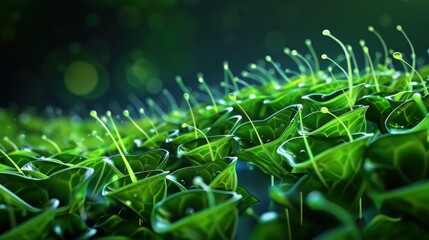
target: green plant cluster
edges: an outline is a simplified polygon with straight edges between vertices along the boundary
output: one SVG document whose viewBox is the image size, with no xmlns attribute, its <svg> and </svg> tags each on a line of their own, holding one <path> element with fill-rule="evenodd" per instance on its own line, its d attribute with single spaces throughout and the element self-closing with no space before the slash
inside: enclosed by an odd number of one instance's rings
<svg viewBox="0 0 429 240">
<path fill-rule="evenodd" d="M 90 112 L 93 119 L 57 115 L 42 118 L 30 113 L 14 114 L 5 110 L 0 111 L 0 126 L 5 137 L 0 146 L 0 239 L 235 239 L 238 221 L 247 218 L 253 220 L 251 235 L 252 239 L 399 239 L 429 239 L 429 215 L 429 97 L 426 84 L 429 74 L 429 66 L 416 67 L 414 49 L 410 65 L 400 53 L 391 54 L 385 49 L 385 59 L 372 59 L 367 47 L 361 42 L 366 61 L 365 68 L 358 68 L 351 46 L 346 47 L 326 29 L 323 34 L 335 40 L 344 50 L 345 69 L 325 54 L 321 57 L 332 64 L 327 70 L 322 70 L 309 40 L 310 58 L 293 50 L 285 49 L 285 53 L 298 63 L 298 73 L 284 69 L 269 56 L 242 73 L 248 82 L 233 75 L 226 62 L 224 66 L 225 78 L 218 93 L 212 93 L 201 75 L 199 81 L 212 100 L 198 105 L 196 97 L 177 79 L 185 94 L 181 108 L 164 92 L 171 101 L 172 110 L 165 112 L 150 101 L 152 114 L 148 117 L 144 109 L 140 109 L 141 118 L 131 118 L 136 113 L 125 110 L 121 116 L 108 112 L 100 118 L 95 111 Z M 266 213 L 257 213 L 252 208 L 260 201 L 241 185 L 237 173 L 237 165 L 257 167 L 273 180 L 261 195 L 268 196 L 270 204 Z M 340 68 L 339 73 L 333 73 L 333 67 Z M 398 30 L 409 40 L 399 25 Z"/>
</svg>

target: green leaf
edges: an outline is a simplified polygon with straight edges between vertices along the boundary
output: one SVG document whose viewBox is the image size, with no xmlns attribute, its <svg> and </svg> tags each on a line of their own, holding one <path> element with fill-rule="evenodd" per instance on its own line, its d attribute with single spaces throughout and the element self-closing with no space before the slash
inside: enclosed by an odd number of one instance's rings
<svg viewBox="0 0 429 240">
<path fill-rule="evenodd" d="M 8 199 L 13 198 L 18 198 L 35 208 L 41 209 L 47 207 L 49 204 L 50 195 L 48 191 L 44 188 L 42 182 L 44 180 L 33 178 L 26 177 L 15 173 L 8 173 L 4 172 L 0 174 L 0 184 L 5 188 L 9 190 L 5 193 L 10 192 L 17 196 L 11 196 L 7 197 Z"/>
<path fill-rule="evenodd" d="M 375 192 L 370 195 L 375 200 L 383 202 L 383 204 L 388 206 L 388 208 L 403 214 L 403 215 L 412 217 L 414 219 L 418 220 L 419 223 L 424 225 L 425 227 L 429 227 L 429 206 L 426 204 L 429 200 L 428 192 L 429 190 L 429 181 L 422 182 L 416 183 L 396 189 L 388 191 L 382 192 Z"/>
<path fill-rule="evenodd" d="M 368 143 L 373 135 L 371 134 L 360 133 L 352 135 L 355 141 L 349 142 L 347 137 L 320 137 L 308 136 L 307 140 L 314 156 L 311 160 L 305 146 L 303 136 L 290 139 L 283 143 L 278 149 L 278 153 L 284 157 L 293 168 L 293 172 L 307 172 L 318 171 L 314 169 L 315 164 L 322 176 L 327 180 L 333 181 L 353 179 L 360 171 L 364 158 L 364 153 L 368 144 Z"/>
<path fill-rule="evenodd" d="M 320 83 L 309 88 L 309 92 L 315 93 L 326 94 L 332 93 L 342 88 L 345 89 L 348 87 L 348 81 L 346 80 L 336 80 L 338 81 L 333 81 Z"/>
<path fill-rule="evenodd" d="M 29 240 L 46 239 L 49 235 L 49 224 L 54 220 L 55 212 L 54 210 L 47 210 L 19 225 L 13 228 L 9 231 L 0 235 L 0 239 L 16 239 Z"/>
<path fill-rule="evenodd" d="M 66 213 L 68 214 L 63 214 L 56 216 L 54 221 L 52 221 L 53 228 L 52 231 L 54 236 L 58 239 L 92 239 L 96 233 L 96 230 L 92 228 L 89 228 L 85 222 L 78 215 L 74 213 Z"/>
<path fill-rule="evenodd" d="M 112 215 L 102 222 L 95 225 L 96 228 L 103 231 L 103 235 L 111 235 L 111 237 L 96 238 L 99 239 L 109 240 L 136 239 L 146 239 L 157 240 L 161 238 L 152 231 L 146 227 L 140 226 L 141 222 L 142 221 L 134 219 L 130 220 L 124 219 L 116 215 Z"/>
<path fill-rule="evenodd" d="M 73 150 L 62 151 L 64 152 L 53 154 L 55 155 L 51 155 L 50 159 L 56 159 L 61 161 L 62 162 L 66 163 L 77 164 L 85 160 L 86 159 L 84 156 L 80 155 L 81 153 L 81 152 L 75 149 L 71 149 Z"/>
<path fill-rule="evenodd" d="M 233 147 L 234 140 L 233 135 L 222 135 L 218 136 L 209 136 L 208 139 L 210 143 L 213 152 L 214 158 L 213 160 L 210 153 L 210 148 L 205 138 L 195 139 L 180 145 L 177 150 L 177 153 L 180 158 L 185 158 L 190 161 L 194 165 L 199 165 L 225 157 L 231 155 Z"/>
<path fill-rule="evenodd" d="M 381 132 L 386 132 L 385 125 L 385 121 L 387 117 L 391 112 L 393 109 L 389 101 L 384 97 L 379 96 L 375 95 L 366 95 L 357 101 L 357 104 L 361 104 L 367 106 L 368 106 L 368 111 L 366 111 L 366 119 L 373 122 L 377 124 L 378 128 L 379 129 L 383 131 Z"/>
<path fill-rule="evenodd" d="M 259 201 L 256 197 L 252 195 L 244 188 L 240 186 L 237 186 L 236 193 L 242 196 L 242 200 L 239 203 L 237 207 L 240 213 L 244 212 L 247 209 L 251 206 L 259 202 Z"/>
<path fill-rule="evenodd" d="M 147 139 L 142 143 L 137 145 L 138 148 L 147 149 L 151 150 L 160 148 L 162 143 L 164 143 L 167 138 L 168 138 L 169 134 L 169 133 L 165 131 L 157 134 L 148 139 Z"/>
<path fill-rule="evenodd" d="M 8 156 L 20 167 L 22 167 L 23 166 L 29 162 L 36 160 L 37 160 L 36 156 L 34 153 L 23 151 L 16 151 L 8 153 Z M 0 163 L 1 163 L 7 166 L 15 168 L 14 167 L 13 165 L 4 155 L 0 154 Z"/>
<path fill-rule="evenodd" d="M 129 176 L 125 176 L 107 183 L 104 187 L 102 194 L 109 199 L 119 203 L 125 207 L 129 208 L 145 221 L 148 221 L 154 204 L 160 201 L 166 197 L 167 191 L 165 176 L 169 173 L 164 171 L 155 170 L 153 171 L 148 171 L 137 173 L 136 174 L 138 181 L 133 184 Z"/>
<path fill-rule="evenodd" d="M 304 108 L 308 108 L 308 110 L 313 111 L 317 111 L 321 109 L 321 107 L 325 107 L 332 111 L 350 107 L 350 103 L 353 106 L 358 98 L 360 91 L 365 87 L 363 83 L 359 85 L 353 86 L 352 91 L 353 95 L 350 97 L 349 89 L 339 90 L 329 94 L 324 94 L 314 93 L 306 95 L 302 97 Z"/>
<path fill-rule="evenodd" d="M 194 166 L 182 168 L 172 173 L 168 176 L 168 179 L 174 182 L 182 191 L 196 187 L 193 183 L 193 179 L 197 176 L 202 177 L 204 182 L 209 185 L 210 189 L 215 189 L 229 191 L 235 191 L 237 187 L 237 175 L 235 169 L 237 162 L 237 157 L 227 157 L 211 162 L 209 162 L 199 166 Z"/>
<path fill-rule="evenodd" d="M 125 155 L 125 156 L 134 172 L 139 172 L 152 170 L 159 169 L 163 169 L 166 167 L 169 156 L 169 152 L 164 149 L 157 149 L 153 150 L 147 151 L 141 154 L 135 155 Z M 124 174 L 128 173 L 126 167 L 120 155 L 116 155 L 109 157 L 108 163 L 118 172 Z"/>
<path fill-rule="evenodd" d="M 235 233 L 238 216 L 237 206 L 242 196 L 233 192 L 229 192 L 214 190 L 205 191 L 200 189 L 196 189 L 174 194 L 162 201 L 156 204 L 151 217 L 151 224 L 155 232 L 162 234 L 168 233 L 174 235 L 176 239 L 233 239 Z M 210 204 L 210 197 L 213 197 L 214 202 Z"/>
<path fill-rule="evenodd" d="M 285 107 L 291 105 L 296 104 L 301 100 L 301 96 L 303 95 L 306 90 L 307 89 L 301 88 L 298 88 L 294 89 L 290 89 L 285 91 L 285 90 L 277 92 L 272 96 L 268 97 L 263 103 L 269 106 L 270 110 L 270 112 L 275 112 L 279 111 Z"/>
<path fill-rule="evenodd" d="M 249 122 L 244 123 L 235 130 L 234 135 L 238 138 L 240 149 L 236 151 L 237 157 L 241 160 L 253 163 L 266 173 L 281 178 L 288 173 L 288 167 L 286 164 L 277 153 L 277 148 L 279 144 L 285 141 L 297 133 L 297 123 L 296 119 L 299 109 L 299 105 L 291 105 L 275 113 L 269 117 L 263 120 L 252 121 L 264 144 L 260 145 L 259 140 L 253 127 Z"/>
<path fill-rule="evenodd" d="M 411 184 L 426 180 L 429 176 L 429 155 L 428 130 L 423 130 L 418 132 L 403 134 L 389 134 L 383 135 L 373 141 L 369 146 L 366 155 L 365 169 L 369 176 L 376 190 L 380 191 L 391 190 Z"/>
<path fill-rule="evenodd" d="M 45 175 L 50 175 L 61 170 L 71 167 L 70 165 L 65 164 L 59 160 L 51 159 L 39 159 L 41 160 L 37 160 L 29 162 L 22 167 L 22 169 L 28 171 L 39 172 Z"/>
<path fill-rule="evenodd" d="M 429 114 L 422 112 L 419 105 L 414 100 L 410 100 L 405 102 L 392 111 L 390 115 L 387 118 L 385 122 L 386 129 L 391 133 L 407 133 L 414 132 L 425 129 L 429 129 Z M 429 103 L 429 95 L 428 95 L 421 98 L 421 99 L 427 112 Z"/>
<path fill-rule="evenodd" d="M 414 222 L 399 218 L 395 218 L 391 217 L 381 214 L 374 217 L 366 226 L 363 232 L 364 233 L 363 238 L 366 239 L 427 239 L 429 236 L 429 234 L 426 229 L 425 229 Z"/>
<path fill-rule="evenodd" d="M 0 183 L 0 202 L 1 204 L 5 204 L 9 206 L 12 206 L 17 209 L 32 212 L 37 212 L 41 211 L 41 209 L 36 207 L 34 207 L 19 197 L 8 189 L 2 185 Z"/>
<path fill-rule="evenodd" d="M 342 122 L 351 133 L 366 132 L 366 123 L 365 114 L 368 108 L 367 106 L 357 106 L 351 111 L 335 111 L 331 113 L 337 116 L 335 119 L 332 115 L 319 112 L 314 112 L 306 116 L 303 120 L 303 124 L 307 127 L 308 131 L 307 135 L 315 136 L 334 137 L 343 136 L 347 136 L 347 131 L 341 123 Z"/>
</svg>

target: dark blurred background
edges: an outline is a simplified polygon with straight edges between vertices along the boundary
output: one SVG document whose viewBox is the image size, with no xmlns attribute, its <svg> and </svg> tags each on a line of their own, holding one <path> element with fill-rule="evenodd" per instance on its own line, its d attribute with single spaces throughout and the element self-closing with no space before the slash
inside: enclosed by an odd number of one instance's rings
<svg viewBox="0 0 429 240">
<path fill-rule="evenodd" d="M 429 30 L 429 0 L 362 0 L 358 1 L 298 0 L 271 1 L 237 0 L 86 0 L 79 1 L 73 0 L 1 0 L 0 5 L 0 76 L 1 80 L 0 107 L 24 108 L 31 105 L 40 108 L 50 105 L 68 109 L 72 106 L 96 107 L 125 106 L 130 103 L 128 95 L 133 94 L 143 100 L 147 97 L 160 98 L 160 91 L 167 87 L 177 96 L 182 96 L 174 81 L 175 75 L 181 75 L 186 84 L 196 89 L 196 74 L 202 72 L 210 85 L 218 84 L 223 78 L 222 61 L 228 60 L 233 71 L 238 74 L 249 64 L 269 54 L 284 66 L 289 65 L 288 58 L 281 52 L 285 46 L 306 53 L 304 41 L 307 37 L 312 40 L 318 54 L 325 53 L 334 56 L 340 52 L 338 45 L 320 33 L 326 28 L 343 41 L 354 46 L 362 60 L 358 42 L 361 38 L 365 39 L 372 53 L 382 48 L 374 35 L 368 32 L 367 25 L 372 25 L 382 34 L 390 48 L 410 54 L 409 47 L 400 33 L 394 29 L 397 24 L 401 24 L 413 42 L 419 57 L 427 57 Z"/>
</svg>

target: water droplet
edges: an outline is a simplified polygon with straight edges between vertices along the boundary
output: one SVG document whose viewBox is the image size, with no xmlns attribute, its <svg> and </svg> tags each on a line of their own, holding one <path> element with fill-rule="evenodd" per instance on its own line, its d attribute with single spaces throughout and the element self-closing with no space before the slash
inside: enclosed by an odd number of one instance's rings
<svg viewBox="0 0 429 240">
<path fill-rule="evenodd" d="M 217 171 L 213 174 L 216 176 L 220 174 L 222 172 L 218 170 L 219 171 Z"/>
<path fill-rule="evenodd" d="M 190 215 L 194 213 L 196 211 L 192 208 L 188 208 L 185 210 L 185 213 L 186 215 Z"/>
<path fill-rule="evenodd" d="M 305 154 L 306 152 L 306 151 L 302 149 L 303 150 L 300 150 L 301 155 L 302 154 Z"/>
<path fill-rule="evenodd" d="M 186 181 L 182 179 L 181 181 L 180 179 L 180 183 L 183 185 L 187 184 L 186 183 Z"/>
<path fill-rule="evenodd" d="M 268 139 L 267 138 L 266 143 L 269 143 L 270 141 L 270 139 Z"/>
<path fill-rule="evenodd" d="M 133 195 L 134 198 L 137 198 L 137 194 L 135 192 Z"/>
<path fill-rule="evenodd" d="M 280 126 L 280 127 L 284 127 L 286 125 L 282 123 Z"/>
<path fill-rule="evenodd" d="M 127 200 L 126 202 L 125 200 L 125 204 L 128 206 L 130 206 L 131 205 L 131 201 Z"/>
</svg>

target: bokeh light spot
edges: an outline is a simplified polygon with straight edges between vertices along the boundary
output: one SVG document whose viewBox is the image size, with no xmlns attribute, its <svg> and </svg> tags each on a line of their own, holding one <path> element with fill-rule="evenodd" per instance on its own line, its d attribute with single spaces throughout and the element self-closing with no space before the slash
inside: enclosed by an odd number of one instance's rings
<svg viewBox="0 0 429 240">
<path fill-rule="evenodd" d="M 183 0 L 183 3 L 188 6 L 197 6 L 195 5 L 199 4 L 200 1 L 198 0 Z"/>
<path fill-rule="evenodd" d="M 142 50 L 138 49 L 134 49 L 133 51 L 132 49 L 131 55 L 134 60 L 136 60 L 142 57 L 143 55 L 143 54 Z"/>
<path fill-rule="evenodd" d="M 11 20 L 15 22 L 17 22 L 21 20 L 21 13 L 17 11 L 13 11 L 15 12 L 12 12 L 10 16 L 11 16 Z"/>
<path fill-rule="evenodd" d="M 75 54 L 76 55 L 80 54 L 81 50 L 81 44 L 78 42 L 74 42 L 69 45 L 69 50 L 71 54 Z"/>
<path fill-rule="evenodd" d="M 166 23 L 165 18 L 164 16 L 158 13 L 151 14 L 148 20 L 148 24 L 151 29 L 159 31 L 160 30 L 164 29 Z"/>
<path fill-rule="evenodd" d="M 129 85 L 133 87 L 140 88 L 146 88 L 147 83 L 151 78 L 155 78 L 157 76 L 157 72 L 152 63 L 147 60 L 143 58 L 139 58 L 132 62 L 134 63 L 128 65 L 126 71 L 126 78 Z"/>
<path fill-rule="evenodd" d="M 268 50 L 272 52 L 281 52 L 283 48 L 284 48 L 286 44 L 286 40 L 284 34 L 278 31 L 270 31 L 265 37 L 264 41 L 264 45 L 266 48 Z"/>
<path fill-rule="evenodd" d="M 381 14 L 379 18 L 379 22 L 382 27 L 391 27 L 391 26 L 393 22 L 392 17 L 388 14 Z"/>
<path fill-rule="evenodd" d="M 98 82 L 98 76 L 96 68 L 90 63 L 85 61 L 77 61 L 70 64 L 67 68 L 64 75 L 64 81 L 67 88 L 70 92 L 76 95 L 83 96 L 90 94 L 96 87 Z"/>
<path fill-rule="evenodd" d="M 11 26 L 8 26 L 4 27 L 1 31 L 1 35 L 2 39 L 6 42 L 10 42 L 14 40 L 15 38 L 15 29 Z"/>
<path fill-rule="evenodd" d="M 94 13 L 89 13 L 88 15 L 87 13 L 85 20 L 86 24 L 90 27 L 95 27 L 99 26 L 101 20 L 98 14 Z"/>
<path fill-rule="evenodd" d="M 135 28 L 140 24 L 141 20 L 141 15 L 137 8 L 131 5 L 126 5 L 128 6 L 125 6 L 119 11 L 117 19 L 118 23 L 123 27 L 127 29 L 131 29 Z"/>
<path fill-rule="evenodd" d="M 156 94 L 160 92 L 163 87 L 162 81 L 160 79 L 156 78 L 150 78 L 146 83 L 146 88 L 149 93 Z"/>
</svg>

